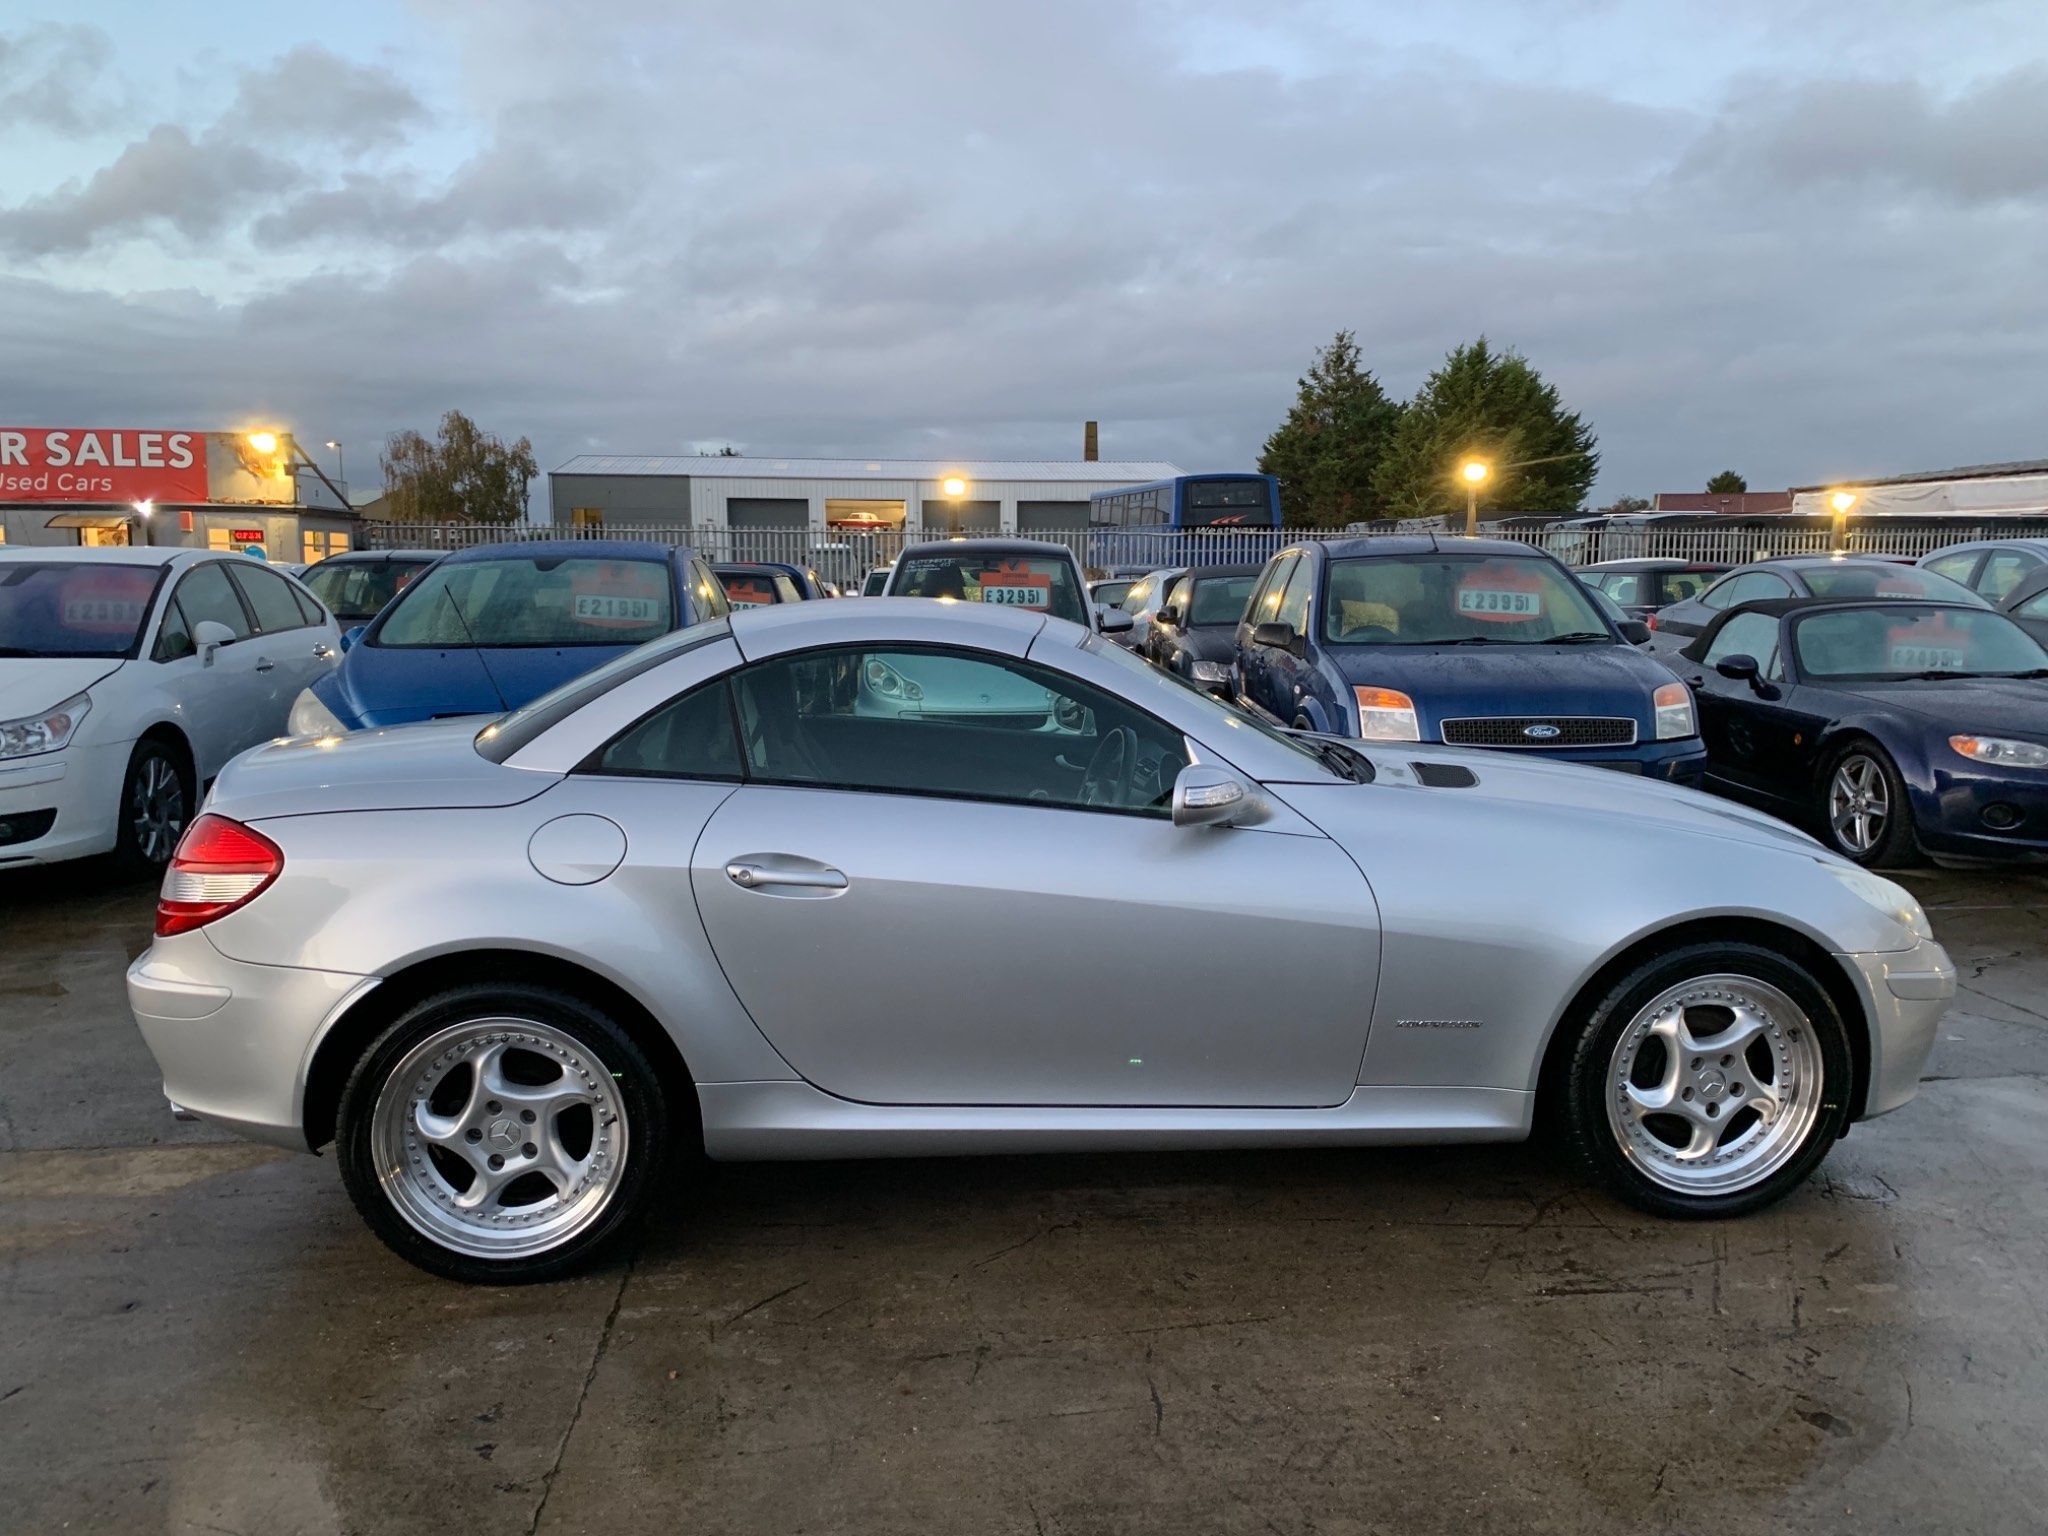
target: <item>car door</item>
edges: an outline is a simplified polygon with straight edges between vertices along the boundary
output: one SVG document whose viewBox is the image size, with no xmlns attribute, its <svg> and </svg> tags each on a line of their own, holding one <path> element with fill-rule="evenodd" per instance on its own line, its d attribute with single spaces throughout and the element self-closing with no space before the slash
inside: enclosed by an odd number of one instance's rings
<svg viewBox="0 0 2048 1536">
<path fill-rule="evenodd" d="M 1239 622 L 1236 633 L 1236 647 L 1240 689 L 1244 700 L 1262 709 L 1266 688 L 1267 648 L 1254 644 L 1252 637 L 1258 624 L 1273 618 L 1284 594 L 1287 581 L 1300 557 L 1299 552 L 1283 551 L 1268 563 Z"/>
<path fill-rule="evenodd" d="M 222 560 L 205 560 L 184 573 L 171 593 L 180 625 L 170 638 L 174 652 L 164 662 L 202 783 L 209 782 L 230 757 L 264 737 L 260 723 L 269 717 L 270 675 L 257 670 L 258 656 L 254 645 L 255 625 Z M 216 647 L 210 656 L 199 652 L 193 639 L 198 625 L 209 621 L 225 625 L 235 638 Z"/>
<path fill-rule="evenodd" d="M 284 733 L 294 699 L 336 664 L 339 636 L 330 630 L 330 621 L 300 601 L 291 584 L 280 575 L 252 562 L 230 564 L 229 574 L 241 592 L 256 622 L 254 673 L 265 683 L 263 709 L 245 720 L 245 738 L 237 750 Z"/>
<path fill-rule="evenodd" d="M 1308 718 L 1308 705 L 1313 683 L 1313 662 L 1289 649 L 1267 647 L 1264 706 L 1280 723 L 1292 726 L 1297 719 Z M 1313 598 L 1319 567 L 1317 561 L 1305 553 L 1298 559 L 1274 613 L 1273 622 L 1288 624 L 1299 640 L 1311 635 Z"/>
<path fill-rule="evenodd" d="M 1791 769 L 1797 731 L 1779 643 L 1780 619 L 1765 613 L 1738 613 L 1717 629 L 1704 654 L 1704 664 L 1687 662 L 1686 678 L 1695 691 L 1702 740 L 1709 753 L 1709 776 L 1747 799 L 1780 800 L 1800 798 Z M 1758 662 L 1760 689 L 1744 679 L 1724 677 L 1715 669 L 1723 659 L 1744 654 Z"/>
<path fill-rule="evenodd" d="M 759 1028 L 796 1071 L 823 1090 L 853 1100 L 892 1104 L 1330 1106 L 1352 1093 L 1377 976 L 1377 915 L 1362 875 L 1331 841 L 1296 831 L 1177 829 L 1167 814 L 1173 779 L 1190 754 L 1180 733 L 1117 696 L 1052 669 L 984 652 L 935 648 L 918 666 L 984 674 L 979 692 L 998 698 L 1037 686 L 1054 698 L 1053 727 L 1032 732 L 877 705 L 868 688 L 913 669 L 898 648 L 860 646 L 765 660 L 739 673 L 730 688 L 745 760 L 745 782 L 719 805 L 696 844 L 689 885 L 726 977 Z"/>
</svg>

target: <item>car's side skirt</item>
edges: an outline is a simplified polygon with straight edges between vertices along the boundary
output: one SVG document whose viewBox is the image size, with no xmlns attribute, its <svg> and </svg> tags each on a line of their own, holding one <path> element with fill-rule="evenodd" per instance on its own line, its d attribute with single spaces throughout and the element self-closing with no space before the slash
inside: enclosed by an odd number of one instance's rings
<svg viewBox="0 0 2048 1536">
<path fill-rule="evenodd" d="M 1534 1095 L 1524 1091 L 1483 1087 L 1400 1087 L 1360 1085 L 1342 1105 L 1320 1109 L 872 1105 L 840 1099 L 799 1081 L 699 1084 L 705 1149 L 714 1158 L 733 1161 L 1100 1150 L 1328 1145 L 1413 1144 L 1520 1140 L 1529 1134 Z"/>
</svg>

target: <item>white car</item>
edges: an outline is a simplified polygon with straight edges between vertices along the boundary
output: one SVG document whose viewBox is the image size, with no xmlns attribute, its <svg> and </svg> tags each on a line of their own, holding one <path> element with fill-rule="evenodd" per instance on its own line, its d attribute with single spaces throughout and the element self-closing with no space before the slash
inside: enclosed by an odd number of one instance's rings
<svg viewBox="0 0 2048 1536">
<path fill-rule="evenodd" d="M 334 618 L 297 582 L 246 556 L 200 549 L 142 548 L 0 548 L 0 869 L 112 852 L 133 871 L 163 866 L 211 780 L 240 751 L 283 733 L 293 699 L 340 660 L 340 635 Z"/>
</svg>

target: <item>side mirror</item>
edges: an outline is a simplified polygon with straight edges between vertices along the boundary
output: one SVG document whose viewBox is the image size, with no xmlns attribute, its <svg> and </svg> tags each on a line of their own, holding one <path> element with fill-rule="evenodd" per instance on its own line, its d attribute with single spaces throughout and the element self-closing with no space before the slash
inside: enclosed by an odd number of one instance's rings
<svg viewBox="0 0 2048 1536">
<path fill-rule="evenodd" d="M 1134 616 L 1126 612 L 1097 604 L 1098 628 L 1103 635 L 1128 634 L 1135 628 Z"/>
<path fill-rule="evenodd" d="M 1237 775 L 1218 768 L 1195 764 L 1181 770 L 1175 781 L 1172 796 L 1172 820 L 1176 827 L 1246 825 L 1263 818 L 1263 805 L 1256 791 Z"/>
<path fill-rule="evenodd" d="M 1717 662 L 1715 669 L 1721 676 L 1734 680 L 1753 683 L 1757 680 L 1760 670 L 1757 660 L 1746 654 L 1732 654 Z"/>
<path fill-rule="evenodd" d="M 1300 655 L 1305 648 L 1291 624 L 1278 621 L 1268 621 L 1255 625 L 1252 636 L 1252 643 L 1258 646 L 1282 649 Z"/>
<path fill-rule="evenodd" d="M 203 666 L 212 666 L 218 648 L 235 640 L 234 632 L 226 625 L 214 620 L 202 620 L 193 626 L 192 635 L 193 644 Z"/>
<path fill-rule="evenodd" d="M 1647 624 L 1640 620 L 1632 619 L 1624 619 L 1617 624 L 1617 630 L 1625 642 L 1633 646 L 1648 645 L 1652 633 Z"/>
<path fill-rule="evenodd" d="M 1169 605 L 1161 610 L 1154 622 L 1168 628 L 1177 627 L 1181 622 L 1181 612 L 1177 606 Z"/>
<path fill-rule="evenodd" d="M 341 650 L 345 653 L 353 648 L 363 635 L 367 627 L 366 625 L 356 625 L 343 631 L 340 637 Z"/>
</svg>

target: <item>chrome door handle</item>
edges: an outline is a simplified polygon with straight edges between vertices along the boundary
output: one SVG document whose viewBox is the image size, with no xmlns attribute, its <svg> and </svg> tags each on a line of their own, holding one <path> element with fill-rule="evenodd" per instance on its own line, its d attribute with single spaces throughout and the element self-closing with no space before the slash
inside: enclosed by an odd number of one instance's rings
<svg viewBox="0 0 2048 1536">
<path fill-rule="evenodd" d="M 726 874 L 735 884 L 747 889 L 778 886 L 824 889 L 845 889 L 848 884 L 846 876 L 836 869 L 779 869 L 750 862 L 733 862 L 726 865 Z"/>
<path fill-rule="evenodd" d="M 274 664 L 268 657 L 258 657 L 254 670 L 258 672 L 267 672 L 274 669 Z"/>
<path fill-rule="evenodd" d="M 323 660 L 330 659 L 333 654 L 332 649 L 325 642 L 315 643 L 311 654 L 317 659 Z"/>
</svg>

